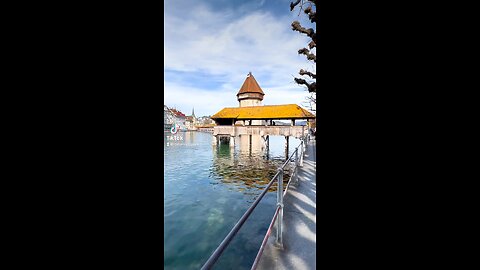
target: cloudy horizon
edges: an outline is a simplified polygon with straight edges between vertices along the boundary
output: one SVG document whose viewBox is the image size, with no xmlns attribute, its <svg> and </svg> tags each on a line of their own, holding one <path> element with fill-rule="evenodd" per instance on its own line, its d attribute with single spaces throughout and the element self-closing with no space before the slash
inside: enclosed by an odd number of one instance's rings
<svg viewBox="0 0 480 270">
<path fill-rule="evenodd" d="M 265 1 L 237 1 L 215 0 L 208 1 L 177 0 L 165 2 L 164 61 L 164 104 L 178 109 L 189 116 L 194 106 L 196 116 L 212 115 L 226 107 L 238 107 L 236 95 L 250 71 L 264 92 L 263 105 L 290 104 L 294 103 L 308 109 L 305 102 L 308 94 L 305 87 L 297 85 L 293 80 L 301 68 L 315 72 L 315 66 L 302 55 L 297 54 L 298 49 L 306 47 L 309 41 L 307 37 L 291 30 L 291 21 L 298 20 L 307 27 L 304 14 L 298 15 L 298 10 L 290 12 L 289 6 L 290 0 Z"/>
</svg>

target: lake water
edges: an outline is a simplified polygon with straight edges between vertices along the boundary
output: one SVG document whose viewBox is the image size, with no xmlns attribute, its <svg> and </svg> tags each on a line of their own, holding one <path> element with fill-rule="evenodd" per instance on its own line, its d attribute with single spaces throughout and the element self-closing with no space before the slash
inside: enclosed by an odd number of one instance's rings
<svg viewBox="0 0 480 270">
<path fill-rule="evenodd" d="M 277 168 L 285 161 L 285 137 L 270 136 L 270 149 L 268 155 L 261 148 L 262 142 L 254 138 L 251 145 L 247 137 L 237 138 L 235 148 L 231 148 L 228 144 L 212 145 L 212 137 L 211 133 L 191 132 L 181 132 L 176 134 L 178 140 L 174 140 L 170 137 L 164 136 L 164 164 L 164 269 L 200 269 L 209 257 L 257 197 L 276 172 Z M 275 211 L 276 203 L 276 185 L 275 183 L 260 202 L 214 266 L 214 269 L 250 269 Z M 300 143 L 298 139 L 290 138 L 290 155 Z M 288 180 L 290 173 L 290 166 L 288 166 L 283 180 Z M 171 136 L 168 131 L 165 135 Z"/>
</svg>

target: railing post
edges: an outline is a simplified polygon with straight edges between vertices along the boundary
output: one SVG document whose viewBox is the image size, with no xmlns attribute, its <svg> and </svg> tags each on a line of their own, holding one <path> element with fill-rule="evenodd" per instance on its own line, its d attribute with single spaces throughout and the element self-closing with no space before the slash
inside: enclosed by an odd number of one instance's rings
<svg viewBox="0 0 480 270">
<path fill-rule="evenodd" d="M 279 168 L 277 191 L 277 205 L 279 208 L 278 216 L 277 221 L 277 236 L 276 240 L 277 244 L 281 247 L 283 247 L 282 229 L 283 215 L 283 169 Z"/>
<path fill-rule="evenodd" d="M 298 172 L 299 158 L 298 160 L 299 154 L 298 156 L 299 147 L 296 148 L 295 157 L 295 167 L 294 171 L 295 177 L 295 182 L 298 183 Z"/>
<path fill-rule="evenodd" d="M 301 146 L 300 146 L 302 150 L 300 157 L 300 167 L 303 167 L 303 159 L 305 150 L 304 145 L 305 144 L 303 140 L 302 141 Z"/>
</svg>

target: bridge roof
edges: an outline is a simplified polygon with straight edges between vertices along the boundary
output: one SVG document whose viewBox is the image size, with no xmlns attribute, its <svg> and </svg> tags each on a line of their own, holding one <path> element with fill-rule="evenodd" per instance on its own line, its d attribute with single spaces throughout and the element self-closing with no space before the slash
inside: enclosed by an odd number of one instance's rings
<svg viewBox="0 0 480 270">
<path fill-rule="evenodd" d="M 225 108 L 215 114 L 210 118 L 215 119 L 236 119 L 240 120 L 261 119 L 310 119 L 315 118 L 315 115 L 295 104 L 287 104 L 285 105 L 275 105 L 255 106 L 245 107 Z"/>
</svg>

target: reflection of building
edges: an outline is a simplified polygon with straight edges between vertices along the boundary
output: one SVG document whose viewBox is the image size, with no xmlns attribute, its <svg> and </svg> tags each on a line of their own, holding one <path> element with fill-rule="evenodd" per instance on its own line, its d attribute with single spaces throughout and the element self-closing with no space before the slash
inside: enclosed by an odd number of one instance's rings
<svg viewBox="0 0 480 270">
<path fill-rule="evenodd" d="M 233 188 L 237 187 L 238 191 L 249 192 L 256 189 L 261 190 L 268 184 L 271 179 L 277 172 L 277 168 L 283 164 L 283 160 L 271 160 L 265 159 L 262 153 L 255 152 L 253 149 L 260 146 L 252 144 L 252 152 L 248 154 L 244 153 L 244 146 L 249 147 L 249 138 L 244 135 L 240 142 L 240 155 L 235 155 L 235 149 L 225 145 L 219 145 L 213 149 L 213 163 L 211 169 L 212 174 L 223 183 L 228 185 Z M 291 174 L 291 166 L 286 166 L 284 173 L 284 184 L 285 186 Z M 276 192 L 276 185 L 274 185 L 268 190 Z"/>
<path fill-rule="evenodd" d="M 183 136 L 185 143 L 193 144 L 195 141 L 195 136 L 198 135 L 194 132 L 186 132 L 182 134 L 184 135 Z"/>
<path fill-rule="evenodd" d="M 240 152 L 243 154 L 255 155 L 260 154 L 265 150 L 266 146 L 263 139 L 260 135 L 247 135 L 241 136 L 234 138 L 238 140 L 239 148 Z"/>
</svg>

